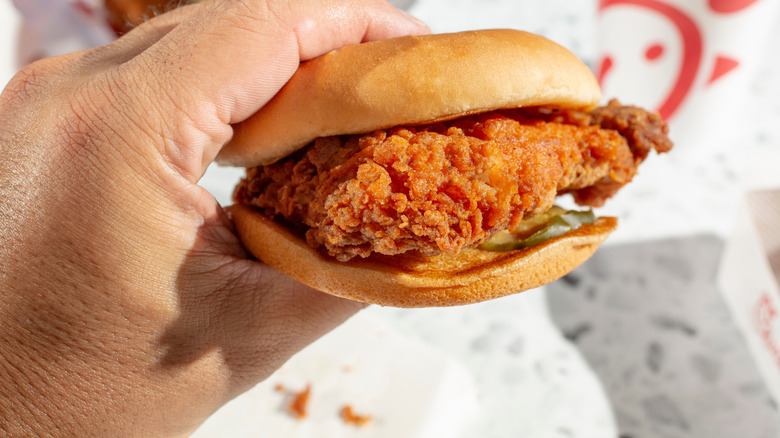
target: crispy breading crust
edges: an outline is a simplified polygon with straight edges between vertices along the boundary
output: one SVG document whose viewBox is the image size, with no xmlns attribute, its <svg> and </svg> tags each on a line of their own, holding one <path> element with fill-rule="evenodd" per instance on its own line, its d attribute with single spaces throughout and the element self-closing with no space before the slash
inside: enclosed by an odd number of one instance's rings
<svg viewBox="0 0 780 438">
<path fill-rule="evenodd" d="M 235 192 L 236 203 L 253 205 L 292 224 L 303 224 L 309 245 L 325 248 L 329 254 L 343 261 L 356 256 L 366 257 L 373 252 L 390 255 L 416 250 L 425 255 L 459 251 L 479 244 L 501 230 L 514 227 L 523 219 L 547 210 L 559 193 L 572 192 L 580 204 L 597 206 L 632 179 L 639 164 L 651 149 L 667 150 L 671 145 L 665 135 L 665 124 L 648 113 L 633 107 L 622 107 L 616 102 L 589 113 L 567 110 L 556 111 L 543 108 L 494 112 L 421 127 L 401 127 L 360 136 L 327 137 L 318 139 L 309 147 L 273 165 L 251 168 Z"/>
</svg>

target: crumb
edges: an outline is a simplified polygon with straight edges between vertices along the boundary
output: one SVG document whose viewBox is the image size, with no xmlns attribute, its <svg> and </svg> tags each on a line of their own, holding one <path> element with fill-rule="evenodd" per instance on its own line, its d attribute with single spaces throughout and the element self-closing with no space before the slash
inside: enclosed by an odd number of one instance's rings
<svg viewBox="0 0 780 438">
<path fill-rule="evenodd" d="M 297 419 L 302 419 L 306 417 L 309 398 L 311 389 L 311 385 L 309 383 L 303 391 L 294 394 L 293 400 L 288 407 L 288 412 Z"/>
<path fill-rule="evenodd" d="M 283 392 L 285 391 L 285 387 L 282 384 L 278 383 L 274 386 L 274 390 L 277 392 Z"/>
<path fill-rule="evenodd" d="M 354 413 L 350 405 L 346 405 L 340 410 L 340 415 L 345 424 L 350 424 L 355 425 L 361 427 L 366 425 L 372 421 L 372 417 L 365 415 L 358 415 Z"/>
<path fill-rule="evenodd" d="M 348 365 L 344 365 L 343 370 L 344 372 L 349 373 L 353 371 L 353 369 L 352 365 L 346 364 Z"/>
</svg>

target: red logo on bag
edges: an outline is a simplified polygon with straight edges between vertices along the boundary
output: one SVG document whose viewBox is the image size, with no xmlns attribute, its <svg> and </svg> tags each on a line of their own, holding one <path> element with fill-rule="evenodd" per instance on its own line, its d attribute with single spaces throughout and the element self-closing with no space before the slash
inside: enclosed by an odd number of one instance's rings
<svg viewBox="0 0 780 438">
<path fill-rule="evenodd" d="M 734 13 L 746 8 L 750 6 L 758 0 L 709 0 L 709 5 L 712 10 L 719 13 L 725 14 Z"/>
<path fill-rule="evenodd" d="M 694 20 L 681 10 L 663 2 L 654 0 L 601 0 L 599 8 L 602 12 L 608 8 L 620 5 L 629 5 L 652 10 L 665 16 L 679 31 L 682 42 L 682 62 L 672 88 L 657 110 L 663 119 L 668 120 L 679 107 L 691 89 L 698 72 L 703 50 L 702 34 Z M 663 51 L 663 46 L 657 46 L 651 51 L 658 55 Z M 599 72 L 598 77 L 604 79 L 606 72 Z M 610 60 L 610 64 L 614 63 L 614 60 Z"/>
<path fill-rule="evenodd" d="M 705 42 L 699 23 L 684 10 L 660 0 L 599 0 L 599 12 L 603 14 L 607 9 L 617 6 L 627 6 L 640 8 L 661 16 L 677 29 L 681 46 L 679 65 L 674 77 L 671 87 L 655 110 L 666 120 L 670 119 L 682 105 L 693 88 L 704 60 Z M 713 66 L 704 83 L 708 86 L 739 66 L 740 62 L 733 57 L 715 53 Z M 711 12 L 723 15 L 739 13 L 759 0 L 709 0 L 708 4 Z M 602 85 L 621 60 L 615 58 L 614 54 L 605 53 L 598 64 L 597 78 Z M 652 42 L 651 46 L 636 49 L 644 50 L 645 60 L 650 63 L 657 61 L 668 51 L 662 44 Z"/>
<path fill-rule="evenodd" d="M 754 324 L 767 349 L 772 356 L 778 367 L 780 367 L 780 351 L 773 335 L 773 324 L 777 319 L 777 311 L 769 295 L 764 291 L 755 305 L 753 313 Z"/>
</svg>

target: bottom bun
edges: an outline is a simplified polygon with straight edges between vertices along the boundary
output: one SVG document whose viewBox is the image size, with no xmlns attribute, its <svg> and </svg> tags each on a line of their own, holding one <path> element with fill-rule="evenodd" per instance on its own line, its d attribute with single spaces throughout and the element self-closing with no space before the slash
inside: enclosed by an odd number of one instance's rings
<svg viewBox="0 0 780 438">
<path fill-rule="evenodd" d="M 425 256 L 412 252 L 391 256 L 373 253 L 369 258 L 341 262 L 309 246 L 300 235 L 266 217 L 254 208 L 236 204 L 227 209 L 235 225 L 238 236 L 246 248 L 258 259 L 315 289 L 337 296 L 367 303 L 398 307 L 431 307 L 470 304 L 516 293 L 541 286 L 564 276 L 588 259 L 617 226 L 617 218 L 602 217 L 565 235 L 526 249 L 504 252 L 497 252 L 468 248 L 456 254 L 444 253 L 434 256 Z"/>
</svg>

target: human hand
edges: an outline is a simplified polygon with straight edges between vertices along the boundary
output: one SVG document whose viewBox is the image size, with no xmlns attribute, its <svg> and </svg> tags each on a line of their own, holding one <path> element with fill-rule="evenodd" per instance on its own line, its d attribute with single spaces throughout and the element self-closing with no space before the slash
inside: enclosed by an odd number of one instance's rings
<svg viewBox="0 0 780 438">
<path fill-rule="evenodd" d="M 215 199 L 196 183 L 223 144 L 231 138 L 231 124 L 243 120 L 267 102 L 295 71 L 299 62 L 350 43 L 428 31 L 424 26 L 381 0 L 340 1 L 210 0 L 151 19 L 111 45 L 33 63 L 13 78 L 0 97 L 0 338 L 0 431 L 13 435 L 46 434 L 76 436 L 148 436 L 188 434 L 220 406 L 268 376 L 297 351 L 353 314 L 362 305 L 314 291 L 247 257 Z"/>
</svg>

